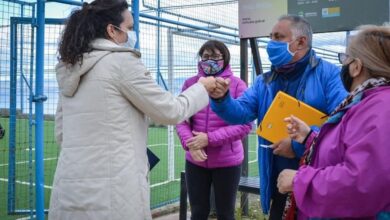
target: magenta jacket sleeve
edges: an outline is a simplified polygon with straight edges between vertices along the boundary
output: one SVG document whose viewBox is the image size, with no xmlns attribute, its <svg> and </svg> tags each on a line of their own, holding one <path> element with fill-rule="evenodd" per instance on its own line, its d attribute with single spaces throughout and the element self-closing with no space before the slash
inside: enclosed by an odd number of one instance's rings
<svg viewBox="0 0 390 220">
<path fill-rule="evenodd" d="M 212 132 L 208 132 L 208 139 L 209 143 L 208 146 L 212 147 L 219 146 L 230 143 L 237 140 L 241 140 L 243 138 L 247 135 L 248 135 L 252 128 L 251 123 L 247 123 L 249 124 L 239 125 L 231 125 L 222 127 Z"/>
<path fill-rule="evenodd" d="M 390 210 L 390 167 L 389 158 L 390 152 L 388 122 L 390 115 L 390 102 L 386 106 L 378 105 L 374 102 L 369 102 L 354 109 L 350 109 L 339 124 L 334 127 L 324 125 L 325 133 L 324 138 L 320 133 L 319 148 L 313 166 L 304 166 L 299 169 L 293 181 L 293 189 L 298 208 L 306 215 L 310 217 L 333 218 L 352 217 L 366 217 L 375 216 L 379 211 Z"/>
<path fill-rule="evenodd" d="M 186 120 L 176 125 L 176 129 L 179 139 L 184 150 L 188 151 L 189 150 L 187 146 L 186 145 L 187 140 L 192 137 L 193 137 L 192 131 L 190 123 Z M 189 84 L 189 80 L 186 80 L 184 84 L 183 83 L 182 91 L 185 91 L 190 85 Z"/>
<path fill-rule="evenodd" d="M 252 128 L 252 123 L 246 123 L 248 124 L 236 125 L 231 125 L 225 126 L 211 132 L 208 132 L 208 138 L 209 144 L 208 146 L 212 147 L 219 146 L 230 143 L 234 141 L 239 140 L 243 138 L 250 133 L 250 132 Z M 245 82 L 240 79 L 234 77 L 232 80 L 238 80 L 237 84 L 235 89 L 231 89 L 231 91 L 235 91 L 234 98 L 237 98 L 242 95 L 242 94 L 247 88 Z"/>
<path fill-rule="evenodd" d="M 186 145 L 187 140 L 194 136 L 193 135 L 190 124 L 186 121 L 184 121 L 176 125 L 176 129 L 179 139 L 184 150 L 188 151 L 189 150 L 187 146 Z"/>
</svg>

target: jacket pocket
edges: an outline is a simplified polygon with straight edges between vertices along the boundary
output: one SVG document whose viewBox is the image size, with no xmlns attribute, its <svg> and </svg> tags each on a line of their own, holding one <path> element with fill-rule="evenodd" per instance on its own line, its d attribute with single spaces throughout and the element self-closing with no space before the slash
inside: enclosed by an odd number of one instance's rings
<svg viewBox="0 0 390 220">
<path fill-rule="evenodd" d="M 100 178 L 98 179 L 63 179 L 59 180 L 58 185 L 58 209 L 65 211 L 79 211 L 83 212 L 94 211 L 99 211 L 100 214 L 105 211 L 110 209 L 110 195 L 109 190 L 110 188 L 109 179 Z"/>
</svg>

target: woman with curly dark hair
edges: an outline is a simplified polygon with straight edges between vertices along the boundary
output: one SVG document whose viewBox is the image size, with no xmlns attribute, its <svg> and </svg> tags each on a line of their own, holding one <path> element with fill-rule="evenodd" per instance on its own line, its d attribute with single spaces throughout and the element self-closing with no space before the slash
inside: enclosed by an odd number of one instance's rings
<svg viewBox="0 0 390 220">
<path fill-rule="evenodd" d="M 150 194 L 148 178 L 149 166 L 146 151 L 148 124 L 145 115 L 160 124 L 176 124 L 186 119 L 206 106 L 209 100 L 207 91 L 215 89 L 215 81 L 214 77 L 202 78 L 193 86 L 176 97 L 158 86 L 140 60 L 140 53 L 133 49 L 136 40 L 133 28 L 133 20 L 125 0 L 97 0 L 89 4 L 85 3 L 82 7 L 71 14 L 65 27 L 59 47 L 59 63 L 56 68 L 58 85 L 60 92 L 55 123 L 56 137 L 61 149 L 54 179 L 50 203 L 49 219 L 99 220 L 116 219 L 151 219 L 149 195 Z"/>
</svg>

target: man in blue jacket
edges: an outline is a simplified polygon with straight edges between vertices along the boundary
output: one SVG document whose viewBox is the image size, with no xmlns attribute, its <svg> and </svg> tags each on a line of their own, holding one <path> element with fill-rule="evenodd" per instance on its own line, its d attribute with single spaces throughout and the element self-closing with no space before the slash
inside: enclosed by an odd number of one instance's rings
<svg viewBox="0 0 390 220">
<path fill-rule="evenodd" d="M 229 95 L 228 87 L 229 81 L 217 78 L 217 89 L 210 93 L 212 110 L 223 119 L 232 124 L 241 124 L 250 122 L 256 119 L 261 122 L 274 97 L 278 91 L 283 91 L 327 114 L 331 113 L 338 104 L 346 97 L 347 93 L 343 86 L 339 75 L 340 71 L 338 67 L 316 56 L 312 46 L 312 30 L 310 24 L 302 17 L 290 15 L 280 17 L 277 23 L 272 29 L 271 38 L 267 46 L 267 53 L 272 64 L 271 71 L 257 77 L 253 85 L 245 91 L 241 97 L 235 100 Z M 286 195 L 280 194 L 276 187 L 276 180 L 280 172 L 284 169 L 297 169 L 299 161 L 304 151 L 304 146 L 287 138 L 272 145 L 272 149 L 259 147 L 258 151 L 260 179 L 260 192 L 262 209 L 265 214 L 270 213 L 270 220 L 281 219 L 286 201 Z M 259 136 L 259 144 L 268 145 L 272 144 Z M 269 206 L 272 198 L 272 207 Z"/>
</svg>

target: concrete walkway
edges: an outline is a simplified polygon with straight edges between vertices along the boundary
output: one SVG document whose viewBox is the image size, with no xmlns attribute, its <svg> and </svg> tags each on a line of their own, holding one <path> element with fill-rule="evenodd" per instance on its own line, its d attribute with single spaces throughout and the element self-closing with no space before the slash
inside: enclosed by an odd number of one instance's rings
<svg viewBox="0 0 390 220">
<path fill-rule="evenodd" d="M 179 212 L 177 212 L 170 214 L 161 216 L 156 218 L 152 218 L 154 219 L 157 220 L 179 220 Z M 190 219 L 190 213 L 187 214 L 187 219 Z"/>
</svg>

